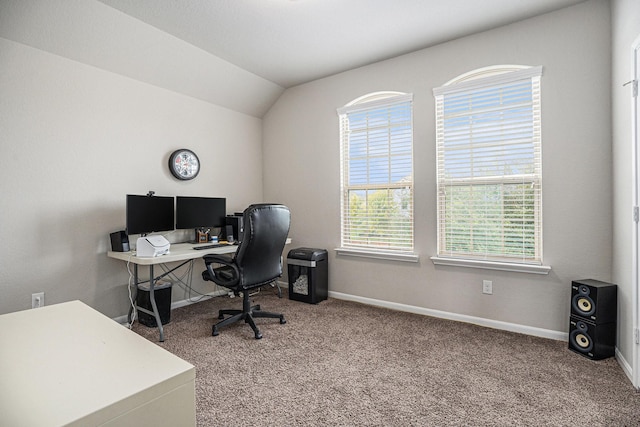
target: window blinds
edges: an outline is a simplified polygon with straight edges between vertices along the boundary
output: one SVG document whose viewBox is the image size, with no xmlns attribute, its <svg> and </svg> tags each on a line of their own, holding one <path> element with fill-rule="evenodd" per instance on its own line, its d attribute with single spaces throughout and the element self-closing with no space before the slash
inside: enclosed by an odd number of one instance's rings
<svg viewBox="0 0 640 427">
<path fill-rule="evenodd" d="M 436 101 L 436 121 L 438 208 L 438 256 L 539 264 L 542 260 L 542 238 L 540 78 L 542 67 L 535 67 L 446 86 L 434 90 Z"/>
<path fill-rule="evenodd" d="M 412 135 L 412 95 L 402 94 L 373 101 L 358 103 L 339 109 L 341 141 L 341 152 L 342 212 L 341 221 L 342 247 L 391 252 L 413 251 L 413 208 Z"/>
</svg>

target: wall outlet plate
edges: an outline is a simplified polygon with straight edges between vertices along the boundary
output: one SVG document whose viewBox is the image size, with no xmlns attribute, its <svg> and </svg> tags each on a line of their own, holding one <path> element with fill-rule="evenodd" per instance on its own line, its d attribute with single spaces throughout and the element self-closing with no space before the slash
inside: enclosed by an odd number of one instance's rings
<svg viewBox="0 0 640 427">
<path fill-rule="evenodd" d="M 44 296 L 44 292 L 39 292 L 41 293 L 36 293 L 32 294 L 32 308 L 39 308 L 44 306 L 45 305 Z"/>
<path fill-rule="evenodd" d="M 483 286 L 482 290 L 483 294 L 492 294 L 492 281 L 488 280 L 483 280 Z"/>
</svg>

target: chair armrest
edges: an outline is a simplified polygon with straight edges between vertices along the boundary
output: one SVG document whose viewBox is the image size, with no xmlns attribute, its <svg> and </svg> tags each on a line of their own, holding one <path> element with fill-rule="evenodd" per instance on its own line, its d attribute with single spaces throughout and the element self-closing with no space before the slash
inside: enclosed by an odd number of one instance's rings
<svg viewBox="0 0 640 427">
<path fill-rule="evenodd" d="M 221 264 L 226 265 L 230 265 L 235 263 L 233 257 L 227 254 L 208 254 L 203 257 L 206 266 L 207 265 L 213 263 Z"/>
<path fill-rule="evenodd" d="M 221 255 L 213 254 L 204 256 L 203 259 L 205 263 L 206 269 L 202 274 L 203 279 L 215 282 L 217 284 L 229 288 L 233 288 L 238 284 L 240 277 L 240 272 L 232 257 Z M 225 267 L 214 268 L 212 264 L 220 264 Z"/>
</svg>

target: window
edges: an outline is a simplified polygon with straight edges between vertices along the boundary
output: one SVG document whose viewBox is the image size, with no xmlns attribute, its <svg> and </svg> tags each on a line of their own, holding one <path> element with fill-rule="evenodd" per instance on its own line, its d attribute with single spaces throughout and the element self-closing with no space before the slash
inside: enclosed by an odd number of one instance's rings
<svg viewBox="0 0 640 427">
<path fill-rule="evenodd" d="M 540 81 L 543 67 L 498 66 L 467 73 L 434 90 L 436 109 L 438 244 L 438 257 L 525 264 L 542 264 L 542 203 Z"/>
<path fill-rule="evenodd" d="M 341 154 L 341 248 L 337 251 L 343 254 L 372 256 L 416 261 L 417 257 L 413 256 L 414 243 L 413 232 L 413 198 L 412 95 L 393 92 L 377 92 L 357 99 L 338 110 L 340 126 Z"/>
</svg>

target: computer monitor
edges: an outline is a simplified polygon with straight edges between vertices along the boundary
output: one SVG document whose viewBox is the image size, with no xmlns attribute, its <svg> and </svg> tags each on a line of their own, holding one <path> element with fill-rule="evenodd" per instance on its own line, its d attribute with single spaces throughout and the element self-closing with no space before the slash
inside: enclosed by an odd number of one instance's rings
<svg viewBox="0 0 640 427">
<path fill-rule="evenodd" d="M 194 229 L 217 228 L 225 226 L 226 210 L 226 198 L 198 197 L 176 196 L 176 229 Z"/>
<path fill-rule="evenodd" d="M 174 197 L 170 196 L 136 195 L 126 195 L 126 231 L 128 235 L 137 234 L 147 234 L 153 232 L 169 231 L 174 230 Z"/>
</svg>

